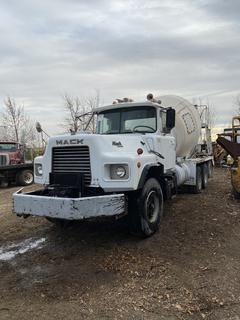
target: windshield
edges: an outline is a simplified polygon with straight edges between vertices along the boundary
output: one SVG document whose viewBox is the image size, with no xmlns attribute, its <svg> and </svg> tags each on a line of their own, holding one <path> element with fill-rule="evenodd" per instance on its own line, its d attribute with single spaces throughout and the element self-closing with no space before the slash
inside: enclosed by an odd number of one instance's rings
<svg viewBox="0 0 240 320">
<path fill-rule="evenodd" d="M 12 143 L 0 143 L 0 152 L 2 151 L 15 152 L 17 148 L 16 149 L 16 144 Z"/>
<path fill-rule="evenodd" d="M 97 133 L 102 134 L 109 134 L 130 133 L 134 133 L 138 132 L 143 133 L 152 133 L 156 131 L 156 109 L 153 107 L 145 106 L 143 107 L 133 107 L 111 110 L 104 111 L 98 114 L 97 127 Z"/>
</svg>

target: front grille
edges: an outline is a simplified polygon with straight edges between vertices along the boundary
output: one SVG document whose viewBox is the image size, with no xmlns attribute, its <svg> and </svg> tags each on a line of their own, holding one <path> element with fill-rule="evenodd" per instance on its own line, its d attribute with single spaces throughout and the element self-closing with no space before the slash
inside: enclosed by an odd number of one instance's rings
<svg viewBox="0 0 240 320">
<path fill-rule="evenodd" d="M 85 185 L 89 185 L 91 182 L 91 172 L 90 159 L 89 146 L 69 146 L 65 147 L 59 147 L 53 148 L 52 155 L 52 173 L 80 173 L 84 174 L 84 181 Z"/>
<path fill-rule="evenodd" d="M 7 156 L 5 155 L 0 155 L 0 166 L 8 165 L 7 164 Z"/>
</svg>

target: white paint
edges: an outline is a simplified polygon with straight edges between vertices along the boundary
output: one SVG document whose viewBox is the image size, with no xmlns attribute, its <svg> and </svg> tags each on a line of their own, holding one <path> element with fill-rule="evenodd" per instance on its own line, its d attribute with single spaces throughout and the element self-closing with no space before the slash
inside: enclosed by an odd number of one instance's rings
<svg viewBox="0 0 240 320">
<path fill-rule="evenodd" d="M 19 254 L 23 254 L 30 250 L 34 249 L 39 248 L 40 245 L 46 241 L 46 238 L 41 238 L 36 240 L 31 238 L 17 244 L 13 244 L 6 246 L 4 246 L 0 247 L 0 261 L 7 261 L 11 260 L 16 257 L 15 256 Z"/>
<path fill-rule="evenodd" d="M 110 195 L 98 196 L 92 197 L 76 198 L 72 198 L 50 197 L 37 195 L 29 193 L 27 194 L 17 193 L 13 194 L 14 204 L 14 209 L 15 213 L 20 214 L 29 214 L 37 216 L 45 216 L 53 218 L 65 219 L 72 220 L 80 220 L 93 217 L 102 216 L 106 216 L 119 215 L 125 213 L 125 198 L 124 194 Z"/>
</svg>

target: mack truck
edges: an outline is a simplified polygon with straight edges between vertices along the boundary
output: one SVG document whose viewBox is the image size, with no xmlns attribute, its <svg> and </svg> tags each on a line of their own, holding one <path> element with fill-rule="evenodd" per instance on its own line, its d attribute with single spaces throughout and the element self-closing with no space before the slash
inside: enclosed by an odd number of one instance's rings
<svg viewBox="0 0 240 320">
<path fill-rule="evenodd" d="M 25 162 L 25 150 L 24 145 L 14 141 L 0 141 L 0 186 L 6 187 L 10 183 L 14 182 L 22 186 L 26 186 L 32 184 L 34 180 L 33 171 L 33 162 Z"/>
<path fill-rule="evenodd" d="M 131 231 L 136 234 L 145 237 L 153 235 L 159 228 L 163 215 L 164 201 L 169 200 L 175 196 L 180 188 L 184 188 L 189 192 L 200 193 L 202 189 L 206 188 L 213 171 L 213 156 L 206 148 L 207 143 L 199 140 L 201 136 L 202 126 L 200 114 L 198 108 L 182 97 L 167 95 L 141 102 L 125 99 L 106 106 L 97 108 L 93 113 L 97 118 L 96 133 L 78 132 L 61 135 L 50 138 L 43 156 L 35 158 L 34 165 L 34 174 L 35 182 L 42 185 L 40 189 L 33 192 L 25 192 L 21 189 L 13 194 L 13 210 L 19 216 L 42 216 L 53 222 L 69 220 L 78 220 L 112 216 L 119 217 L 125 215 Z"/>
</svg>

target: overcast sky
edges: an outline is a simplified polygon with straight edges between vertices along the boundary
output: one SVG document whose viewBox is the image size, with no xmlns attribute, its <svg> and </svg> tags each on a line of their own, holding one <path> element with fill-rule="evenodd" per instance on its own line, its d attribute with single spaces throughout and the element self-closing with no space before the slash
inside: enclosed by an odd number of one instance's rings
<svg viewBox="0 0 240 320">
<path fill-rule="evenodd" d="M 236 108 L 233 104 L 234 98 L 240 91 L 240 0 L 234 0 L 160 0 L 136 0 L 130 1 L 114 0 L 64 0 L 39 1 L 29 0 L 0 0 L 0 109 L 4 108 L 2 100 L 8 95 L 14 97 L 18 103 L 24 103 L 26 112 L 35 120 L 40 121 L 45 129 L 52 134 L 61 131 L 57 125 L 63 117 L 63 104 L 62 95 L 67 92 L 72 95 L 84 96 L 94 94 L 94 89 L 100 90 L 101 100 L 107 104 L 117 97 L 131 96 L 136 100 L 143 100 L 147 93 L 162 94 L 177 94 L 191 100 L 200 97 L 207 99 L 214 106 L 216 114 L 216 125 L 220 126 L 228 124 Z"/>
</svg>

